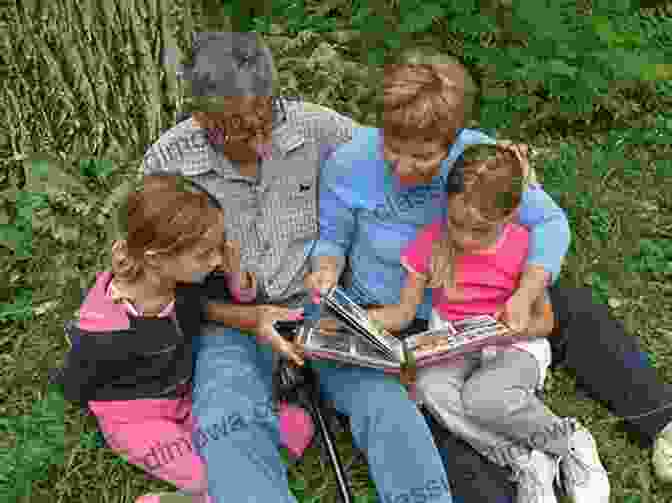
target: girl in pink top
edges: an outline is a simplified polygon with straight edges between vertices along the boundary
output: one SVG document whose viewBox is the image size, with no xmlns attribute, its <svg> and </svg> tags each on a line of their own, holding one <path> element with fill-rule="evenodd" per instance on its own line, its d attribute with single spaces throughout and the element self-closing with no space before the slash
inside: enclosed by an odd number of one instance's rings
<svg viewBox="0 0 672 503">
<path fill-rule="evenodd" d="M 416 386 L 419 401 L 446 427 L 461 436 L 477 450 L 500 464 L 511 466 L 519 484 L 518 503 L 557 503 L 552 484 L 557 475 L 564 475 L 565 487 L 576 503 L 591 502 L 609 503 L 609 483 L 591 434 L 574 419 L 556 417 L 534 393 L 542 387 L 546 371 L 551 361 L 550 346 L 546 338 L 553 329 L 553 313 L 543 292 L 531 305 L 531 321 L 524 341 L 506 346 L 492 346 L 457 359 L 418 369 Z M 430 328 L 440 328 L 446 322 L 483 314 L 497 315 L 516 290 L 528 255 L 529 231 L 514 222 L 524 186 L 522 157 L 515 146 L 479 146 L 466 151 L 464 169 L 465 188 L 463 192 L 449 194 L 447 214 L 423 229 L 402 253 L 401 261 L 408 273 L 400 298 L 400 304 L 371 308 L 368 314 L 392 332 L 400 332 L 412 321 L 428 287 L 433 289 Z M 574 454 L 578 445 L 583 449 L 590 446 L 593 463 L 590 480 L 577 480 L 578 461 Z"/>
<path fill-rule="evenodd" d="M 197 284 L 216 268 L 228 271 L 228 286 L 237 300 L 246 302 L 253 298 L 252 287 L 239 275 L 236 249 L 224 239 L 224 222 L 221 210 L 211 207 L 206 195 L 185 191 L 176 176 L 147 176 L 142 190 L 130 194 L 127 203 L 127 239 L 115 242 L 112 251 L 112 270 L 100 273 L 81 307 L 78 322 L 67 328 L 72 347 L 56 380 L 62 384 L 66 399 L 78 402 L 93 413 L 109 446 L 145 471 L 182 489 L 182 493 L 151 494 L 138 498 L 135 503 L 207 503 L 212 501 L 207 490 L 206 468 L 193 439 L 197 427 L 191 413 L 191 380 L 193 372 L 192 338 L 199 333 L 207 302 Z M 302 409 L 280 404 L 280 440 L 291 449 L 300 443 L 299 452 L 312 434 L 312 421 Z M 267 404 L 266 420 L 270 420 L 272 404 Z"/>
</svg>

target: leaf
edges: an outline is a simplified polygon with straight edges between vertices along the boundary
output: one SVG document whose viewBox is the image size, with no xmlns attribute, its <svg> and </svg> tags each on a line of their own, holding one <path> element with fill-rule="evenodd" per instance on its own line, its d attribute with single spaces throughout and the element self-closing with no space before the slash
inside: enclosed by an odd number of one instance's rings
<svg viewBox="0 0 672 503">
<path fill-rule="evenodd" d="M 33 308 L 33 312 L 35 315 L 40 316 L 46 313 L 51 310 L 52 310 L 60 304 L 60 300 L 54 300 L 48 301 L 43 303 Z"/>
<path fill-rule="evenodd" d="M 425 30 L 430 26 L 435 18 L 440 17 L 444 15 L 444 8 L 439 4 L 433 3 L 429 4 L 423 3 L 422 6 L 406 14 L 402 19 L 402 23 L 399 27 L 399 32 L 412 33 L 421 32 Z"/>
<path fill-rule="evenodd" d="M 555 59 L 548 61 L 547 65 L 551 72 L 557 75 L 563 75 L 573 79 L 577 75 L 577 71 L 578 71 L 576 67 L 568 64 L 564 61 L 559 59 Z"/>
<path fill-rule="evenodd" d="M 592 24 L 595 32 L 599 38 L 608 44 L 611 45 L 616 38 L 616 34 L 608 17 L 604 16 L 592 16 Z"/>
<path fill-rule="evenodd" d="M 31 192 L 53 194 L 60 192 L 68 192 L 73 189 L 88 194 L 89 191 L 84 184 L 68 173 L 63 168 L 64 162 L 54 156 L 40 154 L 31 157 L 24 162 L 24 169 L 26 176 L 26 190 Z"/>
<path fill-rule="evenodd" d="M 0 207 L 0 226 L 3 225 L 9 225 L 11 221 L 10 215 L 9 214 L 4 207 Z"/>
<path fill-rule="evenodd" d="M 609 298 L 608 303 L 608 304 L 610 308 L 615 309 L 619 308 L 623 305 L 623 301 L 621 299 L 613 298 Z"/>
<path fill-rule="evenodd" d="M 14 293 L 14 302 L 10 303 L 0 303 L 0 321 L 15 320 L 28 320 L 32 315 L 32 290 L 25 288 L 17 288 Z"/>
<path fill-rule="evenodd" d="M 14 252 L 17 252 L 21 247 L 25 245 L 26 240 L 30 238 L 30 235 L 27 235 L 25 231 L 18 228 L 11 224 L 0 224 L 0 245 L 10 249 Z"/>
<path fill-rule="evenodd" d="M 81 235 L 80 228 L 75 221 L 71 221 L 69 218 L 59 215 L 50 215 L 50 222 L 51 232 L 54 238 L 64 243 L 72 242 L 74 243 L 79 241 Z"/>
<path fill-rule="evenodd" d="M 79 165 L 81 174 L 86 177 L 105 178 L 115 171 L 116 169 L 112 161 L 107 159 L 98 160 L 94 159 L 88 160 L 80 160 Z"/>
</svg>

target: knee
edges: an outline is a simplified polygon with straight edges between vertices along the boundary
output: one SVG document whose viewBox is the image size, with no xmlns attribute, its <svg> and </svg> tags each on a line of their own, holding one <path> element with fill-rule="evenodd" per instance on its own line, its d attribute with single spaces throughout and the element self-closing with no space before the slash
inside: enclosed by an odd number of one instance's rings
<svg viewBox="0 0 672 503">
<path fill-rule="evenodd" d="M 417 414 L 417 408 L 414 403 L 409 399 L 407 394 L 399 382 L 392 379 L 371 382 L 361 387 L 356 401 L 360 406 L 355 405 L 355 410 L 361 410 L 365 416 L 388 420 L 403 422 L 408 420 L 410 414 Z"/>
<path fill-rule="evenodd" d="M 386 404 L 398 402 L 401 403 L 406 397 L 404 390 L 398 381 L 386 378 L 379 380 L 373 380 L 363 385 L 360 389 L 360 399 L 373 407 L 384 408 Z"/>
<path fill-rule="evenodd" d="M 486 422 L 510 414 L 510 404 L 504 399 L 505 394 L 504 390 L 499 389 L 491 384 L 476 380 L 473 382 L 467 382 L 462 389 L 461 394 L 462 406 L 466 415 Z"/>
</svg>

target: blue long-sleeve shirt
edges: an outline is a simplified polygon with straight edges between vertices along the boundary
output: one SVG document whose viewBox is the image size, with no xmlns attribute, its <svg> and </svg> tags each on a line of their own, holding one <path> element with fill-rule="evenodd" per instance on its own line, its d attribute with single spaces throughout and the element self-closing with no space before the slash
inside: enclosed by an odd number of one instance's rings
<svg viewBox="0 0 672 503">
<path fill-rule="evenodd" d="M 323 165 L 320 178 L 320 235 L 312 256 L 348 257 L 348 272 L 343 279 L 344 287 L 357 303 L 394 304 L 400 302 L 400 293 L 406 274 L 400 263 L 401 250 L 416 236 L 417 231 L 443 214 L 446 209 L 446 182 L 456 161 L 462 154 L 466 145 L 483 143 L 494 144 L 494 139 L 478 131 L 466 129 L 461 131 L 446 159 L 442 160 L 440 173 L 429 184 L 412 187 L 402 187 L 397 184 L 382 154 L 382 133 L 377 128 L 358 128 L 351 141 L 340 146 Z M 571 240 L 568 222 L 562 209 L 538 185 L 532 184 L 523 194 L 517 221 L 531 229 L 531 239 L 528 263 L 541 266 L 556 280 Z M 417 317 L 428 319 L 431 311 L 431 290 L 427 289 L 423 303 L 417 310 Z"/>
</svg>

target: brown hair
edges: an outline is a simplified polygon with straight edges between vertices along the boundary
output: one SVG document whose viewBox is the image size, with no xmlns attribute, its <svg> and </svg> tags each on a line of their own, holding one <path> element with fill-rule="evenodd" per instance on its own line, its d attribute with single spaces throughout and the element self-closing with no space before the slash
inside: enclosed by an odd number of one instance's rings
<svg viewBox="0 0 672 503">
<path fill-rule="evenodd" d="M 219 222 L 221 211 L 211 205 L 206 194 L 189 191 L 181 177 L 170 175 L 152 175 L 143 177 L 141 189 L 130 193 L 119 212 L 119 218 L 127 238 L 115 242 L 112 248 L 112 273 L 127 281 L 135 281 L 144 271 L 144 253 L 149 250 L 176 255 L 196 244 L 204 234 Z"/>
<path fill-rule="evenodd" d="M 462 128 L 466 120 L 466 115 L 470 108 L 475 86 L 464 66 L 455 58 L 426 50 L 415 49 L 404 53 L 400 63 L 385 65 L 383 73 L 383 128 L 386 135 L 398 137 L 412 137 L 437 138 L 437 131 L 445 140 L 446 144 L 452 143 L 458 129 Z"/>
<path fill-rule="evenodd" d="M 524 176 L 523 165 L 510 147 L 495 145 L 479 145 L 468 148 L 464 155 L 464 192 L 449 194 L 449 198 L 462 198 L 470 218 L 479 223 L 496 224 L 512 217 L 519 205 L 527 182 Z M 440 239 L 433 243 L 428 288 L 455 288 L 454 266 L 457 253 L 453 240 L 448 230 L 444 228 Z"/>
</svg>

